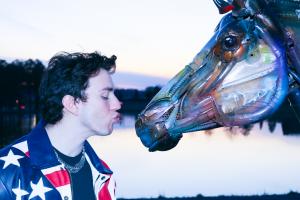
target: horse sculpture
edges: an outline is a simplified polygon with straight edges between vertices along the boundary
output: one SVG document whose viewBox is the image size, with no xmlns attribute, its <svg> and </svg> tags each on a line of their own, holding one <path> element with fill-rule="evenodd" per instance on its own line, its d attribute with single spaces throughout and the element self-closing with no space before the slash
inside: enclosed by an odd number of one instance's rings
<svg viewBox="0 0 300 200">
<path fill-rule="evenodd" d="M 150 151 L 161 150 L 168 150 L 177 145 L 183 133 L 188 132 L 211 129 L 223 126 L 228 127 L 245 125 L 263 120 L 277 110 L 284 100 L 288 97 L 296 112 L 300 112 L 300 88 L 300 0 L 214 0 L 221 14 L 227 13 L 218 24 L 212 37 L 204 47 L 191 62 L 162 88 L 138 116 L 135 126 L 137 134 L 143 143 Z"/>
</svg>

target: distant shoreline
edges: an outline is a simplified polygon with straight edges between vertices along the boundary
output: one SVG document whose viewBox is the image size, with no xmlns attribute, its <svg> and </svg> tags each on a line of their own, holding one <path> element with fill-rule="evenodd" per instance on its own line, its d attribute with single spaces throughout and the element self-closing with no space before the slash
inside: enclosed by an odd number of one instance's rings
<svg viewBox="0 0 300 200">
<path fill-rule="evenodd" d="M 172 197 L 168 198 L 166 197 L 160 196 L 156 198 L 118 198 L 118 200 L 127 200 L 131 199 L 138 200 L 300 200 L 300 193 L 296 192 L 290 192 L 286 194 L 277 194 L 267 195 L 269 194 L 261 195 L 241 196 L 222 196 L 210 197 L 206 197 L 202 195 L 201 194 L 194 197 Z"/>
</svg>

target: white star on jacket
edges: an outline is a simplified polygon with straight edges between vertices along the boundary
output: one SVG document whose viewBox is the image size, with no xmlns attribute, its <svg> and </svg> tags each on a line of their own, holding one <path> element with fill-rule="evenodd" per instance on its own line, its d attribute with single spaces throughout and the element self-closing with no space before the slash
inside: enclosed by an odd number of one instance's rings
<svg viewBox="0 0 300 200">
<path fill-rule="evenodd" d="M 53 189 L 44 186 L 44 184 L 42 178 L 40 178 L 37 184 L 32 183 L 32 182 L 30 183 L 32 190 L 32 192 L 30 194 L 29 199 L 31 199 L 37 196 L 38 196 L 43 200 L 45 200 L 45 193 L 50 191 Z"/>
<path fill-rule="evenodd" d="M 5 162 L 3 168 L 4 169 L 10 165 L 15 165 L 19 167 L 20 167 L 20 165 L 18 159 L 22 158 L 25 156 L 16 155 L 10 150 L 8 154 L 6 155 L 8 156 L 1 157 L 0 160 L 3 160 Z"/>
<path fill-rule="evenodd" d="M 17 188 L 13 188 L 12 190 L 13 192 L 16 196 L 16 200 L 21 200 L 22 198 L 22 196 L 24 196 L 28 194 L 30 194 L 26 191 L 21 189 L 20 185 L 20 181 L 19 179 L 19 183 Z"/>
</svg>

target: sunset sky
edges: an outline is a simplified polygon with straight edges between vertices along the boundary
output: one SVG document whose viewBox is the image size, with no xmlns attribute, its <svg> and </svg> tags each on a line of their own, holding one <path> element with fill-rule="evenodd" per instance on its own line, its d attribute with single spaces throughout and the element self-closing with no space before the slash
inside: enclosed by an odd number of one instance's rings
<svg viewBox="0 0 300 200">
<path fill-rule="evenodd" d="M 127 1 L 117 0 L 104 1 L 98 0 L 65 0 L 39 1 L 29 0 L 23 1 L 11 0 L 2 3 L 0 14 L 0 24 L 1 28 L 0 37 L 0 57 L 8 60 L 18 58 L 24 59 L 35 58 L 46 61 L 58 51 L 80 51 L 87 52 L 100 51 L 109 56 L 113 54 L 118 55 L 118 70 L 122 72 L 131 72 L 140 74 L 170 78 L 191 61 L 196 54 L 204 45 L 212 35 L 214 29 L 221 17 L 212 0 L 207 1 L 193 0 L 186 1 L 178 0 L 169 1 L 163 0 L 131 0 Z"/>
</svg>

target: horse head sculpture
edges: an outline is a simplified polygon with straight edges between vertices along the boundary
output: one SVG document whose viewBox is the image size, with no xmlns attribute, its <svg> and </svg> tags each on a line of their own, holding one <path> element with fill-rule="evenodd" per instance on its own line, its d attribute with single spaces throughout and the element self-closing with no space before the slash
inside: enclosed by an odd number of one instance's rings
<svg viewBox="0 0 300 200">
<path fill-rule="evenodd" d="M 214 0 L 221 14 L 226 13 L 217 26 L 213 36 L 191 62 L 162 88 L 139 115 L 136 121 L 136 131 L 142 142 L 150 151 L 161 150 L 168 150 L 177 145 L 183 133 L 211 129 L 223 126 L 241 126 L 262 120 L 271 115 L 282 103 L 290 93 L 298 100 L 297 95 L 300 95 L 298 89 L 300 81 L 298 74 L 300 74 L 300 5 L 299 0 Z"/>
</svg>

